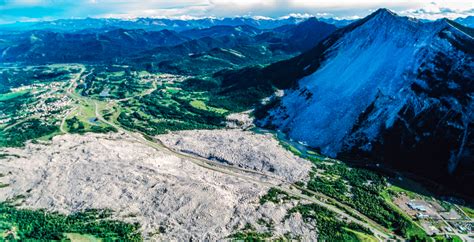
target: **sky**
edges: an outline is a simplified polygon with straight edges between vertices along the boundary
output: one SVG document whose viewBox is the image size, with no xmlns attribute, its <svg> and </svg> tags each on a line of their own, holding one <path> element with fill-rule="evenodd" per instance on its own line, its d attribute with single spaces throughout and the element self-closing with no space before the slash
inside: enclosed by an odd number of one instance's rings
<svg viewBox="0 0 474 242">
<path fill-rule="evenodd" d="M 388 8 L 400 14 L 420 18 L 433 19 L 445 17 L 454 18 L 474 15 L 474 0 L 0 0 L 0 23 L 7 23 L 19 21 L 32 21 L 90 17 L 125 18 L 150 17 L 165 18 L 178 18 L 185 19 L 189 18 L 251 16 L 268 17 L 275 18 L 294 15 L 299 15 L 346 19 L 351 19 L 363 17 L 381 7 Z"/>
</svg>

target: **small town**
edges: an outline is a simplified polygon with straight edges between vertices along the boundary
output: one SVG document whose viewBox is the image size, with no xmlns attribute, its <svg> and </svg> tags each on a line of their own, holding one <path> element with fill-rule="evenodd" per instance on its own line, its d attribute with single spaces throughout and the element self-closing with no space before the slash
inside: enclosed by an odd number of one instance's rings
<svg viewBox="0 0 474 242">
<path fill-rule="evenodd" d="M 445 235 L 448 239 L 450 235 L 456 235 L 462 238 L 469 240 L 469 236 L 474 236 L 474 219 L 472 218 L 464 211 L 462 207 L 454 204 L 438 200 L 430 197 L 430 198 L 415 194 L 409 194 L 402 192 L 394 199 L 394 203 L 421 225 L 428 234 L 435 235 Z"/>
</svg>

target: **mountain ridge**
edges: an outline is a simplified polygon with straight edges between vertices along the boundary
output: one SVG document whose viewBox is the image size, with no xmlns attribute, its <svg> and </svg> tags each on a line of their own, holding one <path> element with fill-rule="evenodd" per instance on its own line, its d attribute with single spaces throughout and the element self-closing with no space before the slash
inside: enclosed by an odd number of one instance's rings
<svg viewBox="0 0 474 242">
<path fill-rule="evenodd" d="M 473 57 L 469 49 L 474 42 L 469 35 L 445 20 L 424 23 L 412 18 L 400 17 L 387 9 L 380 9 L 367 17 L 337 31 L 311 50 L 295 58 L 264 68 L 263 74 L 285 67 L 290 70 L 290 78 L 275 73 L 268 78 L 277 85 L 291 87 L 276 106 L 270 110 L 262 123 L 281 130 L 294 139 L 320 149 L 323 154 L 334 156 L 343 153 L 358 157 L 387 163 L 397 168 L 414 171 L 446 183 L 445 175 L 455 180 L 472 170 L 473 138 L 466 130 L 473 125 L 474 119 L 470 114 L 473 106 L 472 95 L 473 85 L 469 81 L 473 76 Z M 445 132 L 431 134 L 434 128 L 430 123 L 440 121 L 437 128 L 444 127 Z M 450 110 L 456 114 L 443 121 L 443 115 L 449 115 Z M 438 170 L 426 169 L 430 165 Z"/>
<path fill-rule="evenodd" d="M 147 59 L 151 61 L 150 65 L 155 65 L 155 62 L 164 62 L 174 59 L 173 55 L 178 55 L 184 58 L 197 54 L 202 54 L 215 48 L 231 48 L 238 47 L 240 51 L 246 52 L 246 59 L 249 64 L 256 63 L 256 59 L 265 58 L 264 63 L 280 60 L 294 56 L 311 47 L 338 28 L 332 25 L 317 21 L 303 22 L 297 24 L 288 25 L 286 32 L 275 32 L 271 30 L 264 30 L 248 25 L 217 25 L 207 28 L 197 28 L 179 32 L 167 29 L 156 31 L 151 31 L 144 29 L 110 28 L 81 31 L 68 32 L 45 30 L 36 30 L 11 33 L 0 33 L 0 54 L 0 59 L 4 62 L 22 61 L 31 63 L 60 62 L 100 61 L 107 62 L 129 62 L 138 59 L 143 60 Z M 204 60 L 204 64 L 209 66 L 213 63 L 226 68 L 234 68 L 234 63 L 210 57 Z M 306 35 L 298 35 L 298 31 L 306 31 Z M 176 69 L 165 67 L 164 71 Z M 163 66 L 169 66 L 165 62 Z M 177 66 L 179 70 L 184 69 Z M 139 64 L 143 64 L 142 60 Z"/>
</svg>

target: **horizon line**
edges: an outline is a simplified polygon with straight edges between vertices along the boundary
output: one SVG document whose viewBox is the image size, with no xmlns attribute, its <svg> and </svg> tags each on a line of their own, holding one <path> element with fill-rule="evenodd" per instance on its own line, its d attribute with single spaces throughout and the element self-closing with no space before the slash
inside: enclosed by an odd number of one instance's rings
<svg viewBox="0 0 474 242">
<path fill-rule="evenodd" d="M 322 13 L 313 14 L 305 13 L 292 13 L 278 17 L 273 17 L 258 15 L 237 15 L 224 17 L 206 16 L 199 17 L 199 16 L 184 15 L 170 16 L 132 16 L 128 17 L 108 16 L 94 16 L 82 17 L 60 18 L 33 19 L 29 20 L 20 20 L 8 22 L 0 22 L 0 25 L 27 23 L 54 22 L 64 20 L 83 20 L 92 19 L 101 20 L 105 19 L 129 21 L 144 19 L 187 21 L 210 19 L 220 20 L 227 19 L 239 19 L 237 18 L 260 20 L 281 20 L 293 18 L 300 19 L 307 19 L 311 18 L 324 19 L 332 19 L 338 21 L 352 21 L 364 18 L 381 9 L 385 9 L 398 15 L 417 19 L 433 21 L 441 19 L 464 19 L 470 17 L 474 17 L 474 15 L 469 15 L 462 17 L 450 18 L 442 17 L 431 19 L 418 17 L 400 13 L 388 8 L 379 8 L 364 16 L 353 16 L 339 17 L 325 16 L 328 14 Z"/>
</svg>

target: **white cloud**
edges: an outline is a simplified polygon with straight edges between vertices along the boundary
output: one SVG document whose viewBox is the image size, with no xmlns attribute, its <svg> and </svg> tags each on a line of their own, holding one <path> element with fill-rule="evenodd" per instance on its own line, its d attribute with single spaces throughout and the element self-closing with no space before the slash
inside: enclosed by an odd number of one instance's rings
<svg viewBox="0 0 474 242">
<path fill-rule="evenodd" d="M 420 18 L 428 19 L 449 18 L 453 18 L 469 16 L 474 14 L 474 1 L 458 0 L 452 0 L 448 1 L 444 0 L 439 0 L 437 1 L 432 1 L 423 5 L 418 8 L 413 8 L 400 11 L 401 14 L 415 17 Z"/>
<path fill-rule="evenodd" d="M 122 18 L 151 17 L 191 18 L 212 16 L 216 17 L 239 16 L 259 16 L 272 17 L 291 16 L 291 14 L 299 14 L 318 17 L 353 18 L 360 16 L 365 16 L 381 7 L 389 8 L 398 13 L 415 17 L 432 19 L 443 17 L 453 18 L 473 14 L 474 0 L 348 0 L 0 0 L 0 19 L 6 19 L 11 18 L 12 22 L 20 19 L 41 18 L 98 17 L 118 17 Z M 52 8 L 51 12 L 40 15 L 31 11 L 25 11 L 29 7 Z"/>
</svg>

